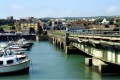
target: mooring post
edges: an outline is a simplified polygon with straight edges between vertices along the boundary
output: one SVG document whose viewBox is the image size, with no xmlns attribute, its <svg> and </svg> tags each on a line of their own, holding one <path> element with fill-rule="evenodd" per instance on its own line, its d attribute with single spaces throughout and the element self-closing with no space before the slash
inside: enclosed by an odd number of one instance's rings
<svg viewBox="0 0 120 80">
<path fill-rule="evenodd" d="M 53 45 L 55 45 L 55 39 L 53 37 L 52 41 L 53 39 Z"/>
<path fill-rule="evenodd" d="M 103 74 L 108 73 L 110 73 L 110 70 L 108 64 L 102 64 L 100 65 L 99 65 L 98 69 L 99 73 Z"/>
<path fill-rule="evenodd" d="M 37 41 L 41 40 L 39 39 L 39 35 L 36 35 L 36 41 Z"/>
<path fill-rule="evenodd" d="M 85 65 L 92 67 L 92 58 L 85 58 Z"/>
<path fill-rule="evenodd" d="M 69 44 L 69 34 L 70 33 L 66 32 L 65 37 L 65 53 L 67 54 L 69 51 L 69 46 L 68 48 Z"/>
</svg>

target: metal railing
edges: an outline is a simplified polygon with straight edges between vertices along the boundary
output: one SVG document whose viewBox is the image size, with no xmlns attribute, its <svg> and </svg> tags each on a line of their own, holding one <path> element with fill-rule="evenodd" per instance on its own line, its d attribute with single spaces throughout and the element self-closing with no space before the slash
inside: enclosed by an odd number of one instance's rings
<svg viewBox="0 0 120 80">
<path fill-rule="evenodd" d="M 120 38 L 120 31 L 95 31 L 97 30 L 86 31 L 82 32 L 84 31 L 72 31 L 58 30 L 52 30 L 54 31 L 50 31 L 49 30 L 48 35 L 56 35 L 60 37 L 65 37 L 67 32 L 68 34 L 69 32 L 69 36 L 89 36 L 96 37 L 94 36 L 103 37 L 111 37 L 109 38 L 115 37 Z"/>
</svg>

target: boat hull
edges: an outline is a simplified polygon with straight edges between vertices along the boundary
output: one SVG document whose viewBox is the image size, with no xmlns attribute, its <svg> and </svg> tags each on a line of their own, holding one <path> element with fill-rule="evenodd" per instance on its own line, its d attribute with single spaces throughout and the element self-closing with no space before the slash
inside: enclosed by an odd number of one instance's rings
<svg viewBox="0 0 120 80">
<path fill-rule="evenodd" d="M 7 75 L 16 74 L 20 74 L 29 73 L 30 60 L 27 60 L 18 64 L 11 65 L 7 66 L 0 66 L 0 74 L 2 75 L 9 74 Z"/>
<path fill-rule="evenodd" d="M 10 49 L 16 52 L 24 51 L 28 51 L 26 50 L 28 49 L 22 48 L 18 49 Z"/>
<path fill-rule="evenodd" d="M 28 44 L 24 44 L 20 47 L 23 48 L 28 48 L 32 47 L 32 44 L 26 43 Z"/>
</svg>

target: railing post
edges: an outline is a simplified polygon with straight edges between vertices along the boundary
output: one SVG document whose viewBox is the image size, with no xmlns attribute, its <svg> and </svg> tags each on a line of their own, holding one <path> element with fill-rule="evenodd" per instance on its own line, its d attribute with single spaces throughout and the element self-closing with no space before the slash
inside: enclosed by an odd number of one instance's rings
<svg viewBox="0 0 120 80">
<path fill-rule="evenodd" d="M 68 48 L 69 44 L 69 33 L 67 31 L 65 34 L 65 52 L 66 54 L 69 53 L 69 46 Z"/>
<path fill-rule="evenodd" d="M 67 31 L 65 35 L 65 41 L 67 47 L 69 44 L 69 33 Z"/>
<path fill-rule="evenodd" d="M 94 35 L 93 30 L 92 28 L 92 37 Z"/>
</svg>

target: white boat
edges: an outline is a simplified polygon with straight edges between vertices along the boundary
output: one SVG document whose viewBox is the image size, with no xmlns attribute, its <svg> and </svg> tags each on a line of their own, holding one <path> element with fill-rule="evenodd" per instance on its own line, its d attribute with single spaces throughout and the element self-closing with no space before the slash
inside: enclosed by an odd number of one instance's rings
<svg viewBox="0 0 120 80">
<path fill-rule="evenodd" d="M 12 51 L 16 52 L 27 51 L 27 49 L 23 48 L 19 48 L 17 49 L 12 49 Z"/>
<path fill-rule="evenodd" d="M 1 76 L 3 74 L 12 74 L 25 73 L 29 73 L 30 59 L 29 59 L 24 55 L 21 54 L 17 55 L 13 54 L 10 50 L 4 50 L 0 52 L 0 72 Z"/>
<path fill-rule="evenodd" d="M 6 48 L 9 48 L 7 49 L 18 51 L 26 51 L 27 49 L 19 47 L 20 46 L 16 44 L 12 44 Z"/>
<path fill-rule="evenodd" d="M 5 48 L 9 45 L 6 43 L 0 43 L 0 47 L 3 48 Z"/>
<path fill-rule="evenodd" d="M 31 40 L 27 41 L 27 40 L 23 38 L 17 41 L 19 42 L 17 43 L 21 44 L 22 49 L 23 48 L 27 48 L 32 47 L 33 43 Z"/>
</svg>

